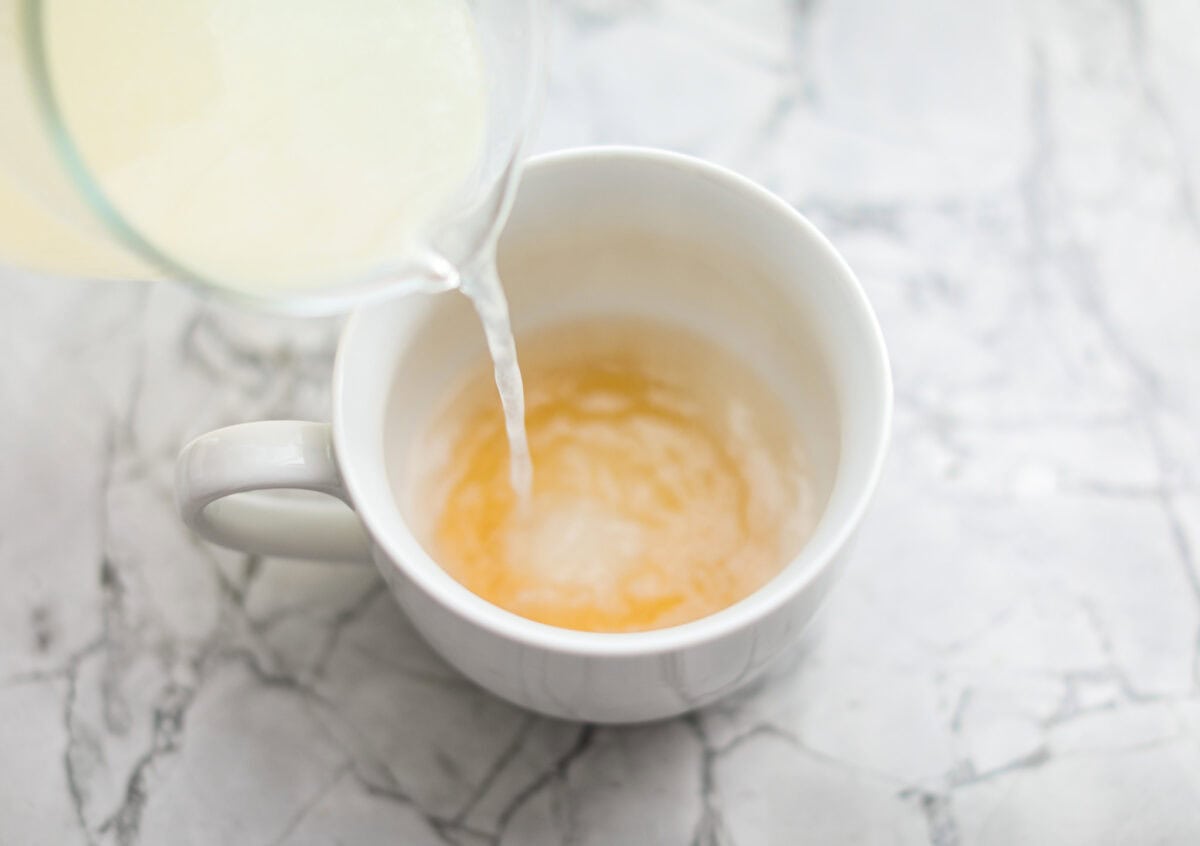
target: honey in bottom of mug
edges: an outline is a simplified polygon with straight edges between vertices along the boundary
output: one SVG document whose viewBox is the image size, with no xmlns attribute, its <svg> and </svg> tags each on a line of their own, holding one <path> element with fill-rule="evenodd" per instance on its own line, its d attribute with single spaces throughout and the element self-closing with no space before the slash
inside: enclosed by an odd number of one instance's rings
<svg viewBox="0 0 1200 846">
<path fill-rule="evenodd" d="M 714 343 L 689 331 L 643 320 L 609 318 L 560 326 L 520 339 L 519 351 L 527 401 L 526 426 L 534 473 L 531 497 L 522 501 L 510 486 L 505 426 L 485 362 L 456 388 L 407 456 L 415 474 L 418 534 L 427 551 L 451 576 L 482 598 L 524 617 L 563 628 L 601 632 L 633 632 L 681 624 L 709 615 L 742 599 L 770 580 L 797 552 L 814 525 L 813 491 L 802 438 L 782 402 L 751 369 Z"/>
</svg>

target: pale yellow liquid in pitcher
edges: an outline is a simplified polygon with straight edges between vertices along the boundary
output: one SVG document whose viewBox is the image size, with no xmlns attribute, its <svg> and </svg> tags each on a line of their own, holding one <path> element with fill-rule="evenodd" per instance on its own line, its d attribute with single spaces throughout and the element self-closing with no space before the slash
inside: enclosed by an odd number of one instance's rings
<svg viewBox="0 0 1200 846">
<path fill-rule="evenodd" d="M 253 291 L 345 283 L 421 247 L 431 220 L 444 211 L 479 163 L 484 138 L 487 90 L 473 15 L 460 0 L 49 0 L 41 3 L 46 65 L 60 117 L 84 167 L 123 219 L 146 241 L 197 276 L 221 285 Z M 117 245 L 76 195 L 48 139 L 22 58 L 29 43 L 12 3 L 0 21 L 0 96 L 5 132 L 0 141 L 0 259 L 44 270 L 88 276 L 161 276 Z"/>
<path fill-rule="evenodd" d="M 399 501 L 421 502 L 415 522 L 431 555 L 452 576 L 484 599 L 530 619 L 566 628 L 606 632 L 640 631 L 684 623 L 714 613 L 749 595 L 781 570 L 811 532 L 814 508 L 809 469 L 799 434 L 780 402 L 750 370 L 714 344 L 677 328 L 617 317 L 559 328 L 522 340 L 521 359 L 526 389 L 526 427 L 534 470 L 532 496 L 524 503 L 509 485 L 508 451 L 503 421 L 485 372 L 458 389 L 404 462 L 410 472 L 392 474 Z M 416 496 L 406 487 L 416 475 Z"/>
<path fill-rule="evenodd" d="M 249 294 L 271 294 L 285 300 L 289 292 L 347 285 L 381 272 L 405 281 L 405 259 L 424 254 L 441 216 L 465 202 L 484 153 L 490 91 L 476 22 L 465 0 L 49 0 L 26 4 L 13 1 L 0 11 L 0 261 L 60 275 L 108 278 L 186 278 Z M 515 486 L 526 489 L 531 471 L 523 446 L 520 379 L 503 294 L 488 256 L 480 256 L 460 287 L 477 307 L 495 358 L 497 381 L 509 420 Z M 114 219 L 152 254 L 149 259 L 111 226 Z M 84 200 L 90 182 L 112 215 Z M 35 69 L 43 65 L 47 76 L 40 90 Z"/>
</svg>

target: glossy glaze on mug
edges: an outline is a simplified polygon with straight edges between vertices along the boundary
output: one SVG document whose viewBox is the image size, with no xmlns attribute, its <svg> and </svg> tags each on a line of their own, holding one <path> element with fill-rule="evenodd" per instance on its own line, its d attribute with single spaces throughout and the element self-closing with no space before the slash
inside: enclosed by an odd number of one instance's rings
<svg viewBox="0 0 1200 846">
<path fill-rule="evenodd" d="M 424 406 L 443 380 L 478 356 L 482 342 L 466 304 L 452 297 L 416 297 L 361 311 L 347 323 L 335 367 L 333 441 L 338 477 L 302 485 L 336 492 L 352 503 L 371 536 L 373 558 L 402 607 L 429 643 L 464 674 L 510 701 L 553 716 L 602 722 L 635 722 L 665 717 L 706 704 L 746 683 L 798 639 L 845 561 L 846 546 L 871 497 L 886 450 L 891 413 L 891 381 L 882 337 L 863 292 L 847 266 L 815 228 L 778 198 L 722 168 L 675 154 L 630 148 L 600 148 L 552 154 L 530 162 L 501 245 L 502 259 L 545 242 L 560 228 L 636 231 L 651 240 L 661 236 L 718 244 L 738 261 L 738 273 L 711 273 L 702 286 L 590 287 L 586 270 L 561 283 L 551 298 L 511 285 L 509 292 L 516 329 L 597 313 L 666 315 L 737 350 L 801 416 L 824 506 L 813 536 L 782 572 L 756 593 L 720 612 L 685 625 L 640 633 L 610 634 L 564 630 L 527 620 L 483 601 L 446 574 L 421 548 L 392 497 L 382 457 L 385 419 L 390 420 L 388 437 L 404 436 L 404 416 L 388 405 L 409 403 L 414 430 Z M 183 512 L 193 526 L 243 547 L 264 547 L 279 539 L 269 520 L 238 533 L 221 532 L 229 520 L 204 521 L 204 507 L 223 492 L 281 486 L 269 465 L 253 464 L 222 475 L 200 441 L 200 450 L 181 463 L 179 490 Z M 389 391 L 395 379 L 408 387 L 394 397 Z M 320 458 L 320 446 L 308 441 L 305 449 Z M 314 536 L 327 524 L 307 521 Z M 233 498 L 215 505 L 236 512 Z"/>
</svg>

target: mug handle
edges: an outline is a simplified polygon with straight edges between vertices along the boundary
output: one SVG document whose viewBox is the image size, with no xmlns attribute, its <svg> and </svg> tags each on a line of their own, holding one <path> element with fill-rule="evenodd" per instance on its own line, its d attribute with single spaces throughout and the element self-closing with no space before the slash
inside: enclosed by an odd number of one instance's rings
<svg viewBox="0 0 1200 846">
<path fill-rule="evenodd" d="M 370 543 L 364 527 L 354 513 L 337 464 L 328 424 L 297 421 L 269 421 L 241 424 L 209 432 L 188 443 L 177 457 L 175 487 L 178 510 L 185 524 L 202 537 L 217 544 L 256 554 L 316 560 L 371 561 Z M 342 502 L 290 500 L 264 492 L 279 489 L 299 489 L 324 493 Z"/>
</svg>

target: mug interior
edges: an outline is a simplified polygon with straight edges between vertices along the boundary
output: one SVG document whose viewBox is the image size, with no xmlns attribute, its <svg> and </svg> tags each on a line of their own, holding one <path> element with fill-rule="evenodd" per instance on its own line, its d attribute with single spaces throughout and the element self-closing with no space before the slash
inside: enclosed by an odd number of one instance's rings
<svg viewBox="0 0 1200 846">
<path fill-rule="evenodd" d="M 519 348 L 522 335 L 553 325 L 599 316 L 632 316 L 685 327 L 726 348 L 756 372 L 783 403 L 804 438 L 820 518 L 800 553 L 760 590 L 720 612 L 680 626 L 626 635 L 565 630 L 519 617 L 476 596 L 443 571 L 421 546 L 411 520 L 418 503 L 392 490 L 413 490 L 405 482 L 405 456 L 465 373 L 487 355 L 479 322 L 466 299 L 455 295 L 419 295 L 364 310 L 347 327 L 335 372 L 335 438 L 340 464 L 355 505 L 379 547 L 435 600 L 507 636 L 565 649 L 606 650 L 669 648 L 757 618 L 825 568 L 855 523 L 873 488 L 886 443 L 891 384 L 878 326 L 853 275 L 819 233 L 780 200 L 727 171 L 682 156 L 652 151 L 611 148 L 568 152 L 534 159 L 528 166 L 499 246 L 500 267 Z M 401 476 L 394 486 L 388 470 Z"/>
</svg>

